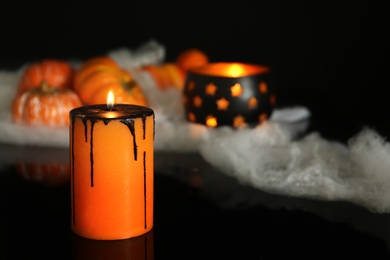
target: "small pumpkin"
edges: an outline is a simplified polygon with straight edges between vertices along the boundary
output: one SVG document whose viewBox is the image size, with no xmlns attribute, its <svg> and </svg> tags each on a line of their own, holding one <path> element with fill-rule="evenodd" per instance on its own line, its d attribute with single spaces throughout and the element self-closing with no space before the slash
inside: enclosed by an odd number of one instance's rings
<svg viewBox="0 0 390 260">
<path fill-rule="evenodd" d="M 180 91 L 184 87 L 185 79 L 186 74 L 178 65 L 172 62 L 165 62 L 165 63 L 154 65 L 155 64 L 147 65 L 142 68 L 149 73 L 153 79 L 157 87 L 162 90 L 168 89 L 174 87 L 178 88 Z"/>
<path fill-rule="evenodd" d="M 176 58 L 176 63 L 179 67 L 185 71 L 187 71 L 190 69 L 198 67 L 203 66 L 209 63 L 209 58 L 207 54 L 201 50 L 197 48 L 192 48 L 182 51 Z"/>
<path fill-rule="evenodd" d="M 23 124 L 33 126 L 69 126 L 69 111 L 74 108 L 81 106 L 82 104 L 80 99 L 73 89 L 69 88 L 51 88 L 44 80 L 39 87 L 26 90 L 17 94 L 12 102 L 11 111 L 13 122 L 17 124 Z"/>
<path fill-rule="evenodd" d="M 70 63 L 66 61 L 54 59 L 45 59 L 31 64 L 26 67 L 22 75 L 18 85 L 18 91 L 21 92 L 33 88 L 39 88 L 43 80 L 51 87 L 60 88 L 65 88 L 69 87 L 73 84 L 73 80 L 74 70 Z"/>
<path fill-rule="evenodd" d="M 120 67 L 114 60 L 107 56 L 98 56 L 85 61 L 75 73 L 73 87 L 75 91 L 79 96 L 83 103 L 88 105 L 95 104 L 105 104 L 107 101 L 107 95 L 111 90 L 115 97 L 115 103 L 120 103 L 140 105 L 145 106 L 147 105 L 147 101 L 140 85 L 135 80 L 130 72 Z"/>
</svg>

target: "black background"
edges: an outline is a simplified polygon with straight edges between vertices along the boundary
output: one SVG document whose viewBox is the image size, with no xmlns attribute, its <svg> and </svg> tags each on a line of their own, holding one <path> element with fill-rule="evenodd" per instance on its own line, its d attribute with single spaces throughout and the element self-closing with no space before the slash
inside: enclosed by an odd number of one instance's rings
<svg viewBox="0 0 390 260">
<path fill-rule="evenodd" d="M 166 61 L 172 61 L 184 49 L 196 47 L 206 52 L 212 61 L 239 61 L 269 65 L 275 74 L 278 84 L 278 106 L 298 104 L 307 106 L 313 114 L 314 125 L 321 124 L 321 134 L 329 138 L 339 138 L 346 141 L 364 127 L 373 127 L 386 137 L 390 137 L 390 98 L 388 94 L 390 69 L 390 3 L 386 0 L 366 0 L 348 1 L 316 0 L 300 1 L 278 0 L 204 2 L 186 1 L 133 1 L 129 0 L 81 1 L 60 0 L 51 2 L 29 1 L 10 1 L 0 4 L 0 70 L 15 70 L 28 62 L 47 58 L 70 59 L 86 59 L 122 47 L 133 49 L 153 39 L 166 47 Z M 272 259 L 289 256 L 312 260 L 313 252 L 319 252 L 323 258 L 332 259 L 338 255 L 345 258 L 357 256 L 367 259 L 388 259 L 388 215 L 368 214 L 360 208 L 325 203 L 326 212 L 319 210 L 318 216 L 304 211 L 279 210 L 276 197 L 264 197 L 276 210 L 270 210 L 260 207 L 245 211 L 237 210 L 223 211 L 204 202 L 201 198 L 188 194 L 188 186 L 179 181 L 175 182 L 162 175 L 156 175 L 156 255 L 173 255 L 172 259 L 210 258 L 204 252 L 226 258 L 231 255 L 252 260 L 246 255 L 258 255 L 257 259 Z M 68 189 L 44 189 L 40 186 L 25 182 L 11 170 L 7 174 L 0 172 L 2 212 L 11 214 L 0 214 L 4 239 L 8 242 L 0 244 L 5 254 L 42 257 L 64 254 L 61 259 L 69 259 L 71 245 L 66 237 L 69 209 L 61 206 L 68 205 Z M 385 240 L 364 232 L 367 227 L 387 235 Z M 357 230 L 344 222 L 357 222 Z M 322 203 L 314 201 L 311 208 L 317 209 Z M 179 168 L 174 168 L 179 177 L 185 172 Z M 286 198 L 293 201 L 285 204 L 294 205 L 294 198 Z M 210 236 L 204 236 L 205 231 L 212 231 Z M 322 218 L 336 219 L 335 223 Z M 43 224 L 51 228 L 42 230 Z M 227 195 L 236 195 L 234 190 Z"/>
<path fill-rule="evenodd" d="M 84 59 L 123 47 L 134 49 L 151 40 L 155 40 L 166 47 L 166 61 L 173 61 L 180 52 L 191 47 L 200 48 L 209 55 L 211 61 L 237 61 L 266 64 L 271 67 L 278 82 L 279 105 L 303 104 L 315 111 L 315 106 L 329 111 L 330 125 L 333 113 L 342 113 L 355 124 L 346 137 L 366 126 L 374 128 L 387 137 L 390 133 L 387 90 L 390 83 L 388 78 L 390 66 L 389 55 L 390 3 L 384 0 L 332 1 L 327 0 L 311 1 L 264 0 L 260 1 L 226 1 L 218 3 L 188 1 L 184 2 L 156 1 L 65 1 L 61 0 L 48 2 L 31 1 L 6 3 L 1 12 L 0 67 L 4 69 L 17 69 L 24 63 L 45 58 Z M 304 100 L 299 99 L 301 92 L 312 98 Z"/>
</svg>

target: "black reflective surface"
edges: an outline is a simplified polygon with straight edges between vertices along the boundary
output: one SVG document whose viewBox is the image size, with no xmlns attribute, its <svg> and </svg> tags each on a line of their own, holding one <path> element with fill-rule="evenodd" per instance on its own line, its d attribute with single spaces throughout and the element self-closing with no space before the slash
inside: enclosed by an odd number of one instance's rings
<svg viewBox="0 0 390 260">
<path fill-rule="evenodd" d="M 372 213 L 362 207 L 346 202 L 330 202 L 269 194 L 249 186 L 242 185 L 234 178 L 228 176 L 209 165 L 198 153 L 177 153 L 157 151 L 155 155 L 155 206 L 154 229 L 149 233 L 136 239 L 121 241 L 93 241 L 76 236 L 70 231 L 70 193 L 69 180 L 56 166 L 68 163 L 69 153 L 67 149 L 15 146 L 1 143 L 0 148 L 1 161 L 0 184 L 0 259 L 234 259 L 337 259 L 341 257 L 349 259 L 390 259 L 390 215 Z M 327 110 L 319 109 L 324 106 L 318 99 L 310 108 L 313 113 L 308 131 L 320 131 L 328 139 L 344 142 L 359 130 L 359 126 L 350 121 L 341 113 L 334 113 L 334 117 L 327 117 L 328 113 L 333 113 L 330 105 Z M 33 165 L 45 165 L 46 169 L 57 170 L 57 178 L 46 178 L 37 174 Z M 293 99 L 311 104 L 302 94 Z"/>
</svg>

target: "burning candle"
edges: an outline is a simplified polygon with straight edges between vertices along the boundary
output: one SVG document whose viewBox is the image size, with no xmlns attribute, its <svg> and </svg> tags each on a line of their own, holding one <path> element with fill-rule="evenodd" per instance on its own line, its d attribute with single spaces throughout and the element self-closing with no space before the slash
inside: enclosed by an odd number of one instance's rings
<svg viewBox="0 0 390 260">
<path fill-rule="evenodd" d="M 99 240 L 114 240 L 132 238 L 146 233 L 152 229 L 153 219 L 154 145 L 154 111 L 146 107 L 128 104 L 111 104 L 107 103 L 80 107 L 70 111 L 70 154 L 71 176 L 71 228 L 74 233 L 83 237 Z"/>
<path fill-rule="evenodd" d="M 271 71 L 267 66 L 234 62 L 217 62 L 194 68 L 188 71 L 184 88 L 183 104 L 186 112 L 186 117 L 189 122 L 203 124 L 209 127 L 216 127 L 225 125 L 232 126 L 236 128 L 260 124 L 267 119 L 271 114 L 276 101 L 272 79 Z"/>
</svg>

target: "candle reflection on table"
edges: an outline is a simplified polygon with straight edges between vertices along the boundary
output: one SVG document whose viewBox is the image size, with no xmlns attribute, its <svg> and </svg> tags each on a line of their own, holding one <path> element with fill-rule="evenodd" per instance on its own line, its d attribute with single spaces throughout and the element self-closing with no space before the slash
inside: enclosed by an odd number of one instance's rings
<svg viewBox="0 0 390 260">
<path fill-rule="evenodd" d="M 95 259 L 104 260 L 123 260 L 127 259 L 138 260 L 154 260 L 154 232 L 152 228 L 152 230 L 143 235 L 129 239 L 119 240 L 97 240 L 81 237 L 75 234 L 72 235 L 73 249 L 73 259 L 76 260 L 97 260 Z"/>
<path fill-rule="evenodd" d="M 24 180 L 48 186 L 60 186 L 69 184 L 70 178 L 69 151 L 67 148 L 57 147 L 35 146 L 24 146 L 7 144 L 1 143 L 2 150 L 0 152 L 0 165 L 11 165 L 15 167 L 16 171 Z"/>
</svg>

